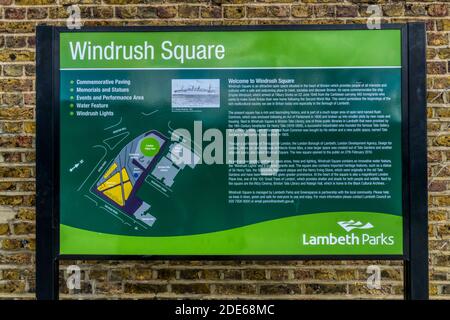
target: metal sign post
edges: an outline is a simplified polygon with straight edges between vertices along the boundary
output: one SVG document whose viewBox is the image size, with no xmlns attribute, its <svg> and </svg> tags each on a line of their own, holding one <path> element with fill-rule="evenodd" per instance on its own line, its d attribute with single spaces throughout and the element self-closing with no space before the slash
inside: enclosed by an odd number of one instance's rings
<svg viewBox="0 0 450 320">
<path fill-rule="evenodd" d="M 408 57 L 409 61 L 408 86 L 408 95 L 409 111 L 408 120 L 409 142 L 409 167 L 410 185 L 408 191 L 410 195 L 410 209 L 408 225 L 409 231 L 409 250 L 407 254 L 407 258 L 404 262 L 404 289 L 405 299 L 416 300 L 428 299 L 429 293 L 428 260 L 428 216 L 427 193 L 427 161 L 426 118 L 426 38 L 425 27 L 423 23 L 409 23 L 408 28 Z"/>
</svg>

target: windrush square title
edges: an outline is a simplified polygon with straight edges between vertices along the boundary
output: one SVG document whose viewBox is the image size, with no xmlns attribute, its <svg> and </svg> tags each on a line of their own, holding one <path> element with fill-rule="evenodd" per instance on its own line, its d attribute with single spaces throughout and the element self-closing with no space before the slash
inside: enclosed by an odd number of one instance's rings
<svg viewBox="0 0 450 320">
<path fill-rule="evenodd" d="M 220 44 L 201 44 L 191 45 L 175 44 L 171 41 L 167 40 L 156 46 L 146 41 L 141 44 L 133 45 L 127 45 L 117 44 L 113 41 L 106 45 L 102 45 L 94 44 L 89 41 L 79 41 L 69 42 L 71 56 L 72 60 L 92 61 L 105 60 L 109 61 L 131 60 L 155 60 L 159 58 L 163 60 L 175 60 L 182 64 L 189 60 L 222 60 L 225 56 L 225 47 Z"/>
</svg>

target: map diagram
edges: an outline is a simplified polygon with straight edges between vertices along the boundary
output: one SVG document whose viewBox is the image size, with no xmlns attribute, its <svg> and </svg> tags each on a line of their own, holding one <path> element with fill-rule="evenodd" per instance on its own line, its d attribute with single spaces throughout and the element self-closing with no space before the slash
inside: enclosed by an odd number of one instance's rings
<svg viewBox="0 0 450 320">
<path fill-rule="evenodd" d="M 156 217 L 151 214 L 151 204 L 139 199 L 137 193 L 142 184 L 147 182 L 149 177 L 163 185 L 169 188 L 174 184 L 176 176 L 188 165 L 193 169 L 200 159 L 190 150 L 184 147 L 180 150 L 180 144 L 173 143 L 161 133 L 155 130 L 151 130 L 138 136 L 129 142 L 118 154 L 107 168 L 92 186 L 90 191 L 101 199 L 128 215 L 133 217 L 141 221 L 146 225 L 151 227 L 156 222 Z M 178 148 L 177 153 L 181 156 L 176 158 L 173 148 Z M 186 163 L 182 161 L 186 157 L 193 160 Z"/>
</svg>

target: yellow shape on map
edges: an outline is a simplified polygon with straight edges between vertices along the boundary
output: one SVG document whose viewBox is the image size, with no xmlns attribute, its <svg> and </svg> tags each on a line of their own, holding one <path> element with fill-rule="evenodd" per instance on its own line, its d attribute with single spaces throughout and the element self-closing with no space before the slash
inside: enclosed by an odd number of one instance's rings
<svg viewBox="0 0 450 320">
<path fill-rule="evenodd" d="M 99 190 L 97 191 L 102 191 L 108 188 L 109 187 L 105 184 L 107 183 L 102 183 L 104 184 L 99 185 L 97 189 Z"/>
<path fill-rule="evenodd" d="M 104 182 L 110 186 L 114 186 L 118 184 L 120 184 L 120 182 L 121 182 L 119 173 L 118 172 L 111 177 L 111 178 Z"/>
<path fill-rule="evenodd" d="M 122 195 L 122 188 L 120 185 L 113 188 L 109 189 L 104 192 L 105 197 L 106 196 L 121 206 L 125 205 L 124 204 L 124 201 Z"/>
<path fill-rule="evenodd" d="M 120 175 L 118 171 L 116 174 L 115 174 L 109 179 L 100 185 L 98 188 L 99 191 L 103 191 L 104 190 L 120 184 Z"/>
<path fill-rule="evenodd" d="M 117 167 L 117 164 L 115 163 L 114 162 L 111 166 L 106 172 L 103 177 L 105 179 L 107 179 L 111 174 Z"/>
<path fill-rule="evenodd" d="M 122 181 L 125 182 L 129 180 L 129 177 L 127 171 L 125 167 L 123 167 L 121 171 L 122 175 Z"/>
<path fill-rule="evenodd" d="M 124 190 L 124 194 L 125 200 L 127 200 L 131 192 L 133 187 L 130 181 L 129 181 L 125 183 L 124 184 L 123 186 Z"/>
</svg>

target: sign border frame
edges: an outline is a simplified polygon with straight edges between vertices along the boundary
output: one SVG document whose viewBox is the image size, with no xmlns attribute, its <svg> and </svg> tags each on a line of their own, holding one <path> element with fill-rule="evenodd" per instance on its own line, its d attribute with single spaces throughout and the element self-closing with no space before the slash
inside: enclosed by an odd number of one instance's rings
<svg viewBox="0 0 450 320">
<path fill-rule="evenodd" d="M 424 23 L 409 23 L 407 24 L 382 24 L 380 29 L 396 29 L 401 31 L 401 84 L 402 98 L 401 102 L 402 112 L 402 177 L 403 241 L 403 254 L 393 255 L 188 255 L 68 255 L 59 253 L 59 141 L 59 35 L 63 32 L 173 32 L 256 31 L 303 31 L 352 30 L 368 30 L 366 25 L 361 24 L 343 25 L 282 25 L 228 26 L 117 26 L 83 27 L 78 30 L 70 30 L 64 27 L 38 26 L 36 49 L 37 54 L 36 107 L 36 123 L 37 175 L 36 179 L 37 189 L 37 259 L 37 273 L 42 272 L 42 267 L 52 274 L 58 274 L 59 260 L 236 260 L 396 260 L 411 261 L 412 252 L 411 247 L 413 230 L 418 230 L 417 219 L 411 219 L 412 208 L 423 211 L 423 194 L 423 175 L 426 181 L 426 156 L 423 160 L 423 146 L 419 138 L 426 134 L 426 118 L 421 118 L 424 101 L 411 99 L 411 92 L 415 91 L 422 95 L 426 92 L 426 83 L 421 83 L 411 75 L 424 74 L 419 62 L 414 65 L 408 64 L 411 57 L 419 61 L 426 58 L 421 54 L 411 55 L 412 41 L 421 40 L 413 46 L 419 51 L 425 48 L 425 37 L 421 38 L 420 33 L 425 33 Z M 412 148 L 418 148 L 422 151 L 414 163 L 415 170 L 411 170 L 411 163 L 413 159 Z M 428 241 L 421 241 L 421 252 L 428 252 Z M 414 132 L 415 140 L 411 138 L 411 129 L 413 123 L 420 128 Z M 409 106 L 410 100 L 419 110 L 412 113 Z M 409 30 L 417 30 L 416 38 L 411 37 Z M 409 196 L 414 192 L 419 191 L 420 197 Z M 58 278 L 53 277 L 52 283 L 57 286 Z M 424 87 L 412 90 L 411 85 Z M 425 189 L 425 210 L 426 208 L 426 187 Z M 422 229 L 420 238 L 424 237 Z M 36 280 L 39 284 L 39 275 Z M 51 257 L 51 263 L 47 262 Z"/>
</svg>

